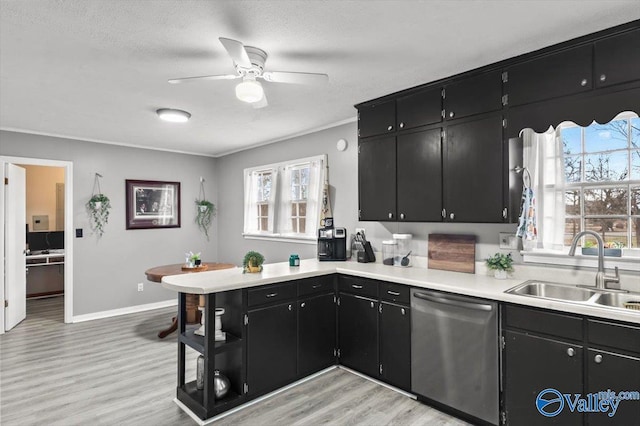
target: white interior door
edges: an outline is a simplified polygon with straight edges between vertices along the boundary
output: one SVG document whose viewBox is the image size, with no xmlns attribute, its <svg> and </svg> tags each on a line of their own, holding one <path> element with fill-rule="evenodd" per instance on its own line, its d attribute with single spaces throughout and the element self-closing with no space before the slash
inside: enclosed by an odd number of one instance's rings
<svg viewBox="0 0 640 426">
<path fill-rule="evenodd" d="M 10 330 L 23 320 L 26 316 L 26 256 L 25 252 L 26 246 L 26 172 L 24 168 L 11 164 L 6 163 L 5 176 L 8 180 L 5 186 L 5 270 L 4 279 L 5 305 L 5 330 Z"/>
</svg>

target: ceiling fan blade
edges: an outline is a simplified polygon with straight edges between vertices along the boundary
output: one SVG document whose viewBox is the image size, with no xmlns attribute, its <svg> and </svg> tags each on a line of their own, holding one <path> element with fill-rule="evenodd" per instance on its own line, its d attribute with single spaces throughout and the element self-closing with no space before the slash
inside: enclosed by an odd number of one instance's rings
<svg viewBox="0 0 640 426">
<path fill-rule="evenodd" d="M 305 84 L 322 84 L 328 82 L 328 75 L 319 73 L 289 72 L 273 71 L 271 72 L 263 72 L 262 77 L 265 81 L 280 83 Z"/>
<path fill-rule="evenodd" d="M 235 74 L 228 74 L 226 75 L 216 75 L 198 76 L 182 78 L 173 79 L 169 79 L 167 83 L 173 84 L 203 80 L 228 80 L 240 78 L 240 76 Z"/>
<path fill-rule="evenodd" d="M 268 106 L 267 97 L 266 99 L 266 94 L 264 94 L 262 99 L 259 101 L 251 104 L 255 110 L 256 109 L 263 108 Z"/>
<path fill-rule="evenodd" d="M 234 62 L 243 68 L 251 68 L 252 66 L 251 62 L 244 45 L 239 41 L 231 39 L 220 37 L 219 40 L 223 45 Z"/>
</svg>

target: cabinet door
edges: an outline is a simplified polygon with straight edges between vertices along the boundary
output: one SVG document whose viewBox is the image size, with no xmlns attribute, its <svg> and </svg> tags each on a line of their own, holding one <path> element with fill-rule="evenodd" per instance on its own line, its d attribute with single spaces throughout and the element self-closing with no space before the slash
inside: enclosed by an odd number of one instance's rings
<svg viewBox="0 0 640 426">
<path fill-rule="evenodd" d="M 298 302 L 298 376 L 303 377 L 335 364 L 336 334 L 336 306 L 334 302 L 334 293 L 303 299 Z"/>
<path fill-rule="evenodd" d="M 376 300 L 341 293 L 339 308 L 339 339 L 340 363 L 346 366 L 372 377 L 377 377 L 379 372 L 378 353 L 378 305 Z"/>
<path fill-rule="evenodd" d="M 447 120 L 456 119 L 478 114 L 502 109 L 502 79 L 500 71 L 493 71 L 459 81 L 446 86 L 444 102 L 445 108 L 445 116 Z"/>
<path fill-rule="evenodd" d="M 587 356 L 587 373 L 587 393 L 597 393 L 610 390 L 616 393 L 623 391 L 640 391 L 640 358 L 593 349 L 589 349 Z M 587 415 L 589 425 L 626 425 L 637 424 L 640 417 L 640 400 L 622 400 L 619 404 L 613 417 L 609 417 L 607 413 L 591 413 Z"/>
<path fill-rule="evenodd" d="M 396 221 L 396 148 L 395 137 L 388 136 L 379 138 L 363 140 L 359 140 L 358 169 L 359 197 L 359 219 L 365 221 Z"/>
<path fill-rule="evenodd" d="M 420 221 L 428 222 L 442 221 L 441 211 L 442 207 L 442 167 L 441 128 L 414 133 L 398 135 L 397 140 L 397 208 L 398 220 L 411 221 L 415 222 Z"/>
<path fill-rule="evenodd" d="M 550 424 L 573 425 L 583 425 L 583 415 L 577 412 L 571 412 L 561 398 L 547 391 L 542 397 L 548 401 L 558 398 L 557 402 L 553 402 L 542 409 L 550 414 L 560 408 L 560 404 L 565 405 L 559 414 L 552 417 L 547 417 L 541 414 L 536 407 L 537 396 L 544 390 L 553 388 L 561 394 L 583 394 L 583 350 L 581 346 L 507 330 L 505 334 L 506 345 L 503 353 L 504 371 L 504 401 L 508 425 L 546 425 Z"/>
<path fill-rule="evenodd" d="M 358 107 L 358 132 L 359 137 L 366 137 L 388 133 L 396 131 L 395 124 L 396 117 L 395 116 L 396 110 L 395 103 L 395 99 L 379 103 L 365 106 Z"/>
<path fill-rule="evenodd" d="M 296 311 L 296 304 L 294 302 L 248 311 L 247 340 L 247 381 L 250 393 L 254 395 L 261 394 L 277 388 L 293 381 L 296 377 L 296 338 L 297 334 Z"/>
<path fill-rule="evenodd" d="M 385 303 L 380 303 L 380 364 L 381 378 L 388 383 L 408 391 L 411 389 L 411 330 L 410 309 L 406 307 Z"/>
<path fill-rule="evenodd" d="M 515 65 L 508 69 L 508 77 L 507 90 L 509 106 L 513 106 L 572 94 L 590 90 L 593 86 L 592 77 L 592 45 L 586 45 L 567 50 Z"/>
<path fill-rule="evenodd" d="M 603 87 L 611 85 L 640 79 L 640 28 L 633 31 L 599 41 L 595 43 L 595 51 L 594 55 L 595 67 L 595 82 L 597 87 Z"/>
<path fill-rule="evenodd" d="M 399 130 L 408 129 L 435 123 L 441 122 L 442 118 L 441 114 L 442 106 L 441 87 L 425 89 L 397 99 L 396 103 L 398 127 Z"/>
<path fill-rule="evenodd" d="M 444 165 L 444 205 L 447 221 L 498 223 L 503 222 L 503 184 L 502 117 L 497 114 L 477 120 L 448 126 L 445 138 L 446 151 Z"/>
</svg>

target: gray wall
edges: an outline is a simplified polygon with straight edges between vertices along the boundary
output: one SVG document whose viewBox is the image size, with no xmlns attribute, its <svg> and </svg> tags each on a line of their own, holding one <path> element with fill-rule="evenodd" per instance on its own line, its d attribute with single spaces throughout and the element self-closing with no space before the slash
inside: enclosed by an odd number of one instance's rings
<svg viewBox="0 0 640 426">
<path fill-rule="evenodd" d="M 323 154 L 328 154 L 332 207 L 336 226 L 346 227 L 349 233 L 356 227 L 362 227 L 376 249 L 380 249 L 382 240 L 391 238 L 392 233 L 413 233 L 413 254 L 427 256 L 427 235 L 431 233 L 466 233 L 477 235 L 476 258 L 482 259 L 498 251 L 499 232 L 515 232 L 515 224 L 499 224 L 395 223 L 359 222 L 357 218 L 358 203 L 357 178 L 357 123 L 352 123 L 218 158 L 216 173 L 219 184 L 218 198 L 220 206 L 218 220 L 224 225 L 220 229 L 219 257 L 221 261 L 239 264 L 246 250 L 257 250 L 264 254 L 268 262 L 286 261 L 290 253 L 297 253 L 303 258 L 316 257 L 316 246 L 310 245 L 244 239 L 242 235 L 243 225 L 243 168 Z M 336 150 L 336 142 L 342 138 L 348 140 L 348 149 L 342 153 Z M 514 251 L 514 258 L 520 260 L 520 255 Z"/>
<path fill-rule="evenodd" d="M 155 151 L 3 131 L 0 134 L 0 155 L 69 161 L 73 162 L 73 216 L 74 228 L 84 228 L 84 238 L 74 238 L 74 294 L 73 309 L 74 315 L 79 315 L 174 299 L 177 294 L 145 279 L 144 270 L 154 266 L 183 262 L 185 251 L 202 252 L 204 261 L 217 260 L 218 220 L 213 223 L 210 243 L 199 231 L 194 221 L 196 211 L 194 202 L 199 192 L 199 177 L 205 177 L 206 197 L 217 205 L 218 188 L 215 171 L 216 160 L 212 158 Z M 181 228 L 142 230 L 125 230 L 125 179 L 181 181 Z M 105 232 L 100 241 L 91 233 L 85 203 L 91 197 L 95 172 L 102 174 L 101 189 L 111 200 L 112 208 Z M 137 292 L 137 282 L 145 282 L 144 292 Z"/>
</svg>

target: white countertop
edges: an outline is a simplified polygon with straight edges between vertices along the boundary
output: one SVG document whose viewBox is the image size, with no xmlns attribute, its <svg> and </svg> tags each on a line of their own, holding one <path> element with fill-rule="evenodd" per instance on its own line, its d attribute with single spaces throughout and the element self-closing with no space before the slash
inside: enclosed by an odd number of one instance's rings
<svg viewBox="0 0 640 426">
<path fill-rule="evenodd" d="M 550 300 L 505 293 L 503 292 L 525 281 L 521 279 L 498 280 L 488 275 L 460 273 L 414 267 L 404 268 L 385 265 L 378 263 L 336 262 L 320 262 L 314 259 L 303 259 L 299 267 L 289 267 L 288 262 L 265 264 L 262 273 L 243 273 L 242 268 L 237 268 L 169 276 L 162 278 L 162 285 L 166 288 L 184 293 L 205 294 L 258 286 L 336 273 L 404 284 L 415 287 L 437 290 L 523 305 L 579 314 L 640 324 L 640 311 L 619 309 Z"/>
</svg>

